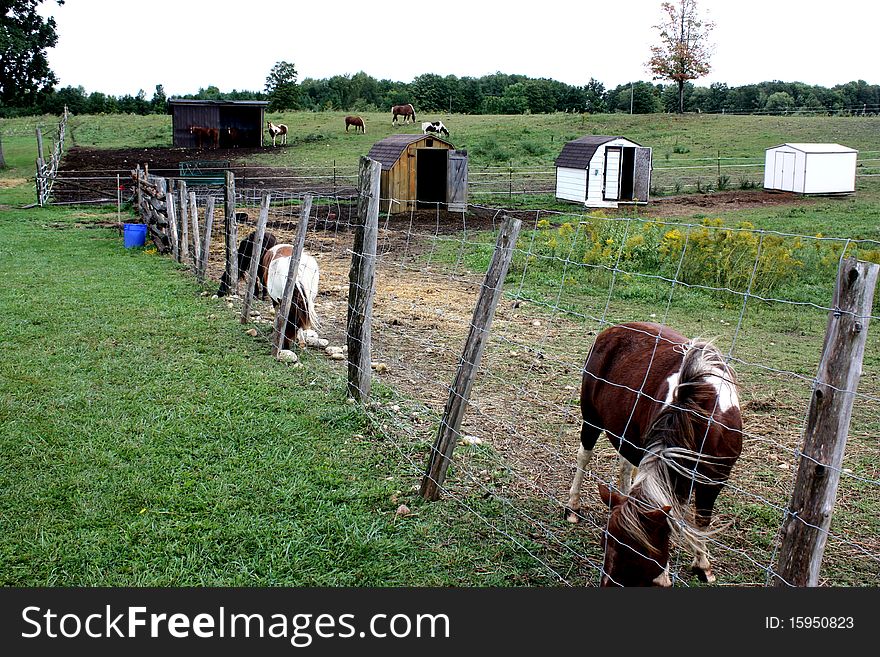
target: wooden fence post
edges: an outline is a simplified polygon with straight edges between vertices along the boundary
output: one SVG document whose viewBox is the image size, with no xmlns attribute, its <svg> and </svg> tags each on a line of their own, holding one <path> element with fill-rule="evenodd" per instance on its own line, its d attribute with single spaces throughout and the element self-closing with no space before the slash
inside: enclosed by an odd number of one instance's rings
<svg viewBox="0 0 880 657">
<path fill-rule="evenodd" d="M 836 497 L 854 399 L 861 371 L 874 293 L 880 265 L 848 259 L 844 260 L 838 274 L 832 310 L 829 315 L 822 355 L 810 403 L 802 451 L 793 493 L 782 528 L 782 541 L 779 553 L 776 586 L 817 586 L 821 564 Z"/>
<path fill-rule="evenodd" d="M 190 259 L 189 246 L 188 212 L 187 209 L 188 200 L 187 193 L 187 186 L 185 181 L 180 180 L 178 184 L 178 192 L 180 212 L 179 220 L 180 240 L 180 261 L 185 264 Z"/>
<path fill-rule="evenodd" d="M 232 294 L 236 294 L 238 289 L 238 274 L 237 247 L 238 243 L 235 204 L 235 180 L 234 173 L 227 170 L 225 176 L 225 217 L 226 271 Z"/>
<path fill-rule="evenodd" d="M 471 322 L 470 330 L 460 357 L 456 374 L 449 395 L 436 439 L 422 483 L 420 493 L 424 499 L 431 501 L 439 499 L 441 489 L 459 437 L 461 423 L 489 334 L 497 305 L 502 295 L 504 281 L 514 254 L 514 249 L 521 227 L 521 220 L 511 217 L 504 217 L 492 259 L 480 291 Z"/>
<path fill-rule="evenodd" d="M 189 205 L 189 212 L 191 221 L 193 253 L 192 264 L 192 270 L 198 276 L 201 265 L 201 246 L 198 213 L 197 200 L 195 192 L 190 191 L 188 195 Z"/>
<path fill-rule="evenodd" d="M 205 280 L 207 267 L 210 255 L 210 250 L 212 235 L 212 231 L 214 216 L 214 208 L 215 202 L 213 196 L 208 196 L 206 201 L 205 216 L 205 231 L 204 240 L 201 252 L 201 259 L 198 274 L 198 278 L 202 283 Z"/>
<path fill-rule="evenodd" d="M 247 323 L 249 319 L 249 315 L 253 299 L 259 263 L 262 256 L 263 239 L 268 219 L 269 207 L 272 195 L 268 192 L 262 192 L 261 206 L 256 228 L 256 234 L 254 243 L 252 249 L 252 254 L 248 270 L 248 275 L 240 319 L 241 324 Z"/>
<path fill-rule="evenodd" d="M 375 273 L 377 250 L 381 163 L 362 155 L 360 159 L 358 209 L 349 279 L 349 288 L 346 332 L 348 351 L 348 395 L 364 404 L 368 403 L 371 386 L 371 339 L 372 307 L 375 288 Z"/>
<path fill-rule="evenodd" d="M 288 321 L 293 293 L 295 288 L 311 210 L 312 202 L 312 195 L 308 194 L 303 197 L 303 202 L 296 236 L 294 240 L 292 252 L 284 290 L 281 301 L 276 311 L 272 348 L 272 356 L 276 358 L 281 350 Z"/>
<path fill-rule="evenodd" d="M 172 253 L 175 261 L 180 262 L 180 254 L 178 242 L 178 233 L 175 208 L 175 201 L 173 192 L 167 190 L 166 195 L 166 209 L 168 220 L 168 231 L 171 243 Z"/>
</svg>

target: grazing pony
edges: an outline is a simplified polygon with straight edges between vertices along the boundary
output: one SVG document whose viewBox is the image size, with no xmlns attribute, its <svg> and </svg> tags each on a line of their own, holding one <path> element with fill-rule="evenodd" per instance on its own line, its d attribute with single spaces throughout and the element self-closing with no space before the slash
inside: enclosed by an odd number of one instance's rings
<svg viewBox="0 0 880 657">
<path fill-rule="evenodd" d="M 356 133 L 360 132 L 365 134 L 365 124 L 362 118 L 358 116 L 345 116 L 345 129 L 347 133 L 350 126 L 354 126 Z"/>
<path fill-rule="evenodd" d="M 319 276 L 318 264 L 314 257 L 303 250 L 301 256 L 296 281 L 281 348 L 288 349 L 295 338 L 301 349 L 305 347 L 305 331 L 317 326 L 317 318 L 314 305 L 318 290 Z M 277 309 L 282 299 L 292 256 L 293 248 L 290 244 L 277 244 L 263 253 L 260 270 L 263 283 L 273 304 Z"/>
<path fill-rule="evenodd" d="M 440 121 L 435 121 L 431 122 L 422 122 L 422 128 L 423 134 L 442 134 L 448 137 L 449 136 L 449 132 L 445 125 Z"/>
<path fill-rule="evenodd" d="M 268 120 L 267 124 L 267 128 L 273 142 L 273 147 L 276 146 L 276 138 L 280 136 L 280 143 L 284 146 L 287 142 L 288 127 L 284 124 L 275 124 Z"/>
<path fill-rule="evenodd" d="M 397 125 L 398 121 L 398 116 L 403 116 L 403 123 L 406 124 L 407 120 L 411 120 L 414 125 L 416 121 L 416 116 L 414 108 L 412 104 L 405 104 L 403 105 L 396 105 L 392 107 L 392 125 Z"/>
<path fill-rule="evenodd" d="M 715 582 L 705 547 L 713 506 L 742 450 L 742 424 L 735 375 L 714 344 L 700 340 L 690 340 L 666 326 L 638 322 L 609 327 L 598 335 L 584 365 L 580 401 L 582 420 L 577 466 L 566 512 L 569 521 L 578 522 L 581 483 L 598 437 L 603 430 L 622 458 L 620 493 L 599 483 L 600 497 L 611 510 L 603 541 L 605 552 L 601 586 L 671 586 L 668 570 L 671 535 L 685 542 L 695 555 L 691 568 L 705 582 Z M 690 494 L 694 494 L 695 522 L 688 517 Z M 638 467 L 638 475 L 630 482 L 633 465 Z"/>
<path fill-rule="evenodd" d="M 215 149 L 219 147 L 219 142 L 220 132 L 218 128 L 212 128 L 200 126 L 190 126 L 190 133 L 196 137 L 196 143 L 197 147 L 201 148 L 207 145 L 210 148 Z"/>
<path fill-rule="evenodd" d="M 238 281 L 236 281 L 236 288 L 238 282 L 244 279 L 249 269 L 255 250 L 256 230 L 239 242 L 237 254 L 238 270 Z M 266 291 L 263 282 L 265 278 L 262 259 L 258 265 L 257 279 L 254 286 L 255 294 L 261 299 L 265 299 Z M 230 282 L 228 272 L 224 271 L 221 277 L 220 285 L 217 293 L 218 297 L 226 296 L 233 287 Z M 272 233 L 268 231 L 264 233 L 260 254 L 277 245 L 277 239 Z"/>
</svg>

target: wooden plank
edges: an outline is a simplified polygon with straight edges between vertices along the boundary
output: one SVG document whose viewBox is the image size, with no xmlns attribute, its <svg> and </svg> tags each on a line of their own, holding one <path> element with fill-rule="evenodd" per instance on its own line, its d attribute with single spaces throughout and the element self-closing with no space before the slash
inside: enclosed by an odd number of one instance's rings
<svg viewBox="0 0 880 657">
<path fill-rule="evenodd" d="M 256 228 L 256 234 L 254 243 L 252 247 L 252 255 L 249 266 L 245 293 L 240 320 L 241 324 L 246 324 L 249 320 L 249 316 L 254 295 L 259 263 L 262 256 L 263 239 L 268 219 L 269 207 L 271 200 L 271 194 L 268 192 L 262 192 L 261 206 Z"/>
<path fill-rule="evenodd" d="M 175 261 L 180 262 L 180 256 L 178 240 L 178 235 L 174 196 L 173 192 L 166 192 L 166 201 L 168 221 L 168 233 L 170 238 L 173 258 L 174 257 Z"/>
<path fill-rule="evenodd" d="M 467 208 L 468 174 L 468 157 L 466 152 L 458 151 L 449 151 L 448 159 L 447 196 L 448 210 L 451 212 L 464 212 Z"/>
<path fill-rule="evenodd" d="M 179 219 L 180 237 L 180 261 L 185 264 L 190 260 L 188 217 L 188 211 L 187 206 L 188 202 L 187 195 L 187 186 L 185 182 L 181 180 L 178 184 L 178 193 L 180 213 Z"/>
<path fill-rule="evenodd" d="M 308 194 L 303 197 L 303 202 L 296 236 L 294 240 L 292 252 L 284 290 L 280 304 L 276 311 L 273 340 L 272 355 L 277 357 L 282 347 L 292 302 L 292 298 L 298 275 L 312 204 L 312 195 Z"/>
<path fill-rule="evenodd" d="M 189 213 L 191 222 L 193 250 L 192 267 L 194 273 L 198 276 L 201 266 L 201 252 L 200 229 L 199 225 L 197 201 L 195 192 L 190 191 L 188 195 L 189 203 Z"/>
<path fill-rule="evenodd" d="M 422 483 L 420 493 L 424 499 L 431 501 L 439 499 L 441 490 L 459 438 L 462 419 L 467 408 L 469 397 L 489 334 L 497 305 L 503 293 L 503 284 L 513 256 L 515 244 L 521 228 L 521 220 L 506 215 L 503 220 L 492 259 L 477 299 L 467 339 L 460 357 L 456 374 L 448 397 L 443 416 Z"/>
<path fill-rule="evenodd" d="M 225 222 L 226 266 L 227 279 L 230 283 L 230 294 L 236 294 L 238 289 L 238 273 L 237 250 L 238 243 L 236 218 L 235 213 L 235 175 L 230 171 L 226 171 L 225 202 L 224 206 Z"/>
<path fill-rule="evenodd" d="M 839 270 L 832 310 L 829 315 L 822 355 L 810 403 L 802 451 L 793 493 L 784 519 L 775 584 L 779 586 L 818 586 L 820 568 L 835 503 L 854 399 L 861 371 L 874 294 L 880 265 L 846 259 Z"/>
<path fill-rule="evenodd" d="M 203 282 L 206 277 L 206 272 L 210 256 L 210 251 L 212 235 L 212 231 L 214 218 L 214 209 L 215 201 L 213 196 L 208 196 L 206 203 L 205 216 L 205 230 L 204 241 L 202 249 L 202 256 L 198 276 L 199 280 Z"/>
<path fill-rule="evenodd" d="M 359 170 L 359 198 L 350 270 L 346 337 L 348 349 L 348 395 L 364 404 L 368 403 L 371 387 L 371 337 L 372 307 L 375 288 L 375 271 L 377 250 L 381 163 L 361 156 Z"/>
</svg>

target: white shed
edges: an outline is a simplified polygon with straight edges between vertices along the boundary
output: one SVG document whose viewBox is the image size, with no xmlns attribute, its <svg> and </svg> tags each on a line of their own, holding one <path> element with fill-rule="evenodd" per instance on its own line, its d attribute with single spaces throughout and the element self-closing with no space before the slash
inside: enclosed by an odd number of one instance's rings
<svg viewBox="0 0 880 657">
<path fill-rule="evenodd" d="M 858 151 L 835 143 L 785 143 L 765 150 L 764 190 L 786 191 L 804 194 L 838 194 L 853 193 L 855 189 L 855 176 Z"/>
<path fill-rule="evenodd" d="M 591 135 L 567 142 L 556 160 L 556 199 L 581 203 L 588 207 L 615 208 L 622 203 L 630 204 L 635 203 L 644 204 L 648 202 L 651 181 L 652 159 L 652 150 L 623 137 Z"/>
</svg>

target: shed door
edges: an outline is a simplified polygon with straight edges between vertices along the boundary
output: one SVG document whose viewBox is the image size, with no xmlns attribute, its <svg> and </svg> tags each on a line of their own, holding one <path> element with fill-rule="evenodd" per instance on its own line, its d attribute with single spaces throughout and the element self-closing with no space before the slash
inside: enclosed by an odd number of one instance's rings
<svg viewBox="0 0 880 657">
<path fill-rule="evenodd" d="M 647 202 L 649 198 L 651 177 L 651 169 L 652 149 L 647 147 L 637 147 L 635 153 L 634 176 L 634 185 L 633 196 L 635 201 L 640 202 Z"/>
<path fill-rule="evenodd" d="M 457 151 L 453 150 L 448 153 L 447 198 L 448 210 L 455 212 L 465 212 L 467 208 L 468 166 L 468 157 L 466 151 Z"/>
<path fill-rule="evenodd" d="M 775 154 L 774 169 L 774 189 L 790 191 L 794 191 L 794 186 L 795 166 L 796 156 L 794 152 L 790 152 L 780 151 Z"/>
<path fill-rule="evenodd" d="M 603 192 L 603 198 L 606 200 L 618 200 L 620 197 L 620 177 L 621 147 L 608 147 L 605 151 L 605 172 Z"/>
</svg>

